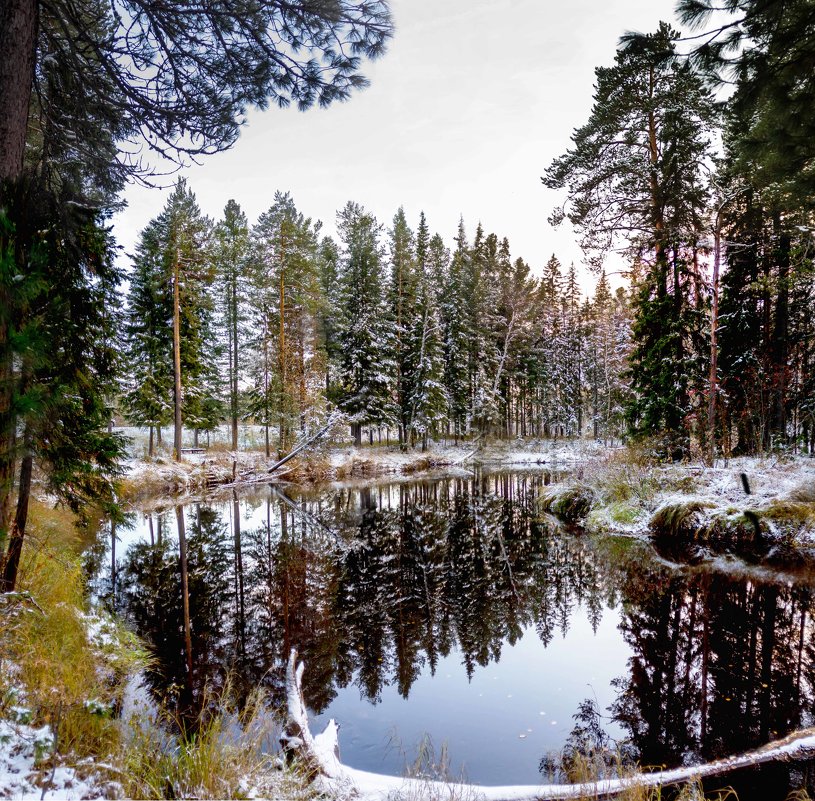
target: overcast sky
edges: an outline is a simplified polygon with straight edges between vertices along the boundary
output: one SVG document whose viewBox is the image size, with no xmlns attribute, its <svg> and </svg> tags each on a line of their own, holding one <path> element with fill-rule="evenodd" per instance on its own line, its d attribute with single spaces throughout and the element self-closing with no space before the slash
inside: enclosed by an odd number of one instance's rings
<svg viewBox="0 0 815 801">
<path fill-rule="evenodd" d="M 554 231 L 545 220 L 561 197 L 543 187 L 539 179 L 549 162 L 569 148 L 571 130 L 585 122 L 591 107 L 594 66 L 612 64 L 619 36 L 629 30 L 652 31 L 661 19 L 674 21 L 672 0 L 391 0 L 397 30 L 384 58 L 364 66 L 372 85 L 343 104 L 302 113 L 293 109 L 252 112 L 237 144 L 230 151 L 207 158 L 203 164 L 184 171 L 203 211 L 217 220 L 229 198 L 235 198 L 252 222 L 271 205 L 275 190 L 290 191 L 301 212 L 324 222 L 324 232 L 334 235 L 335 212 L 351 199 L 362 204 L 387 226 L 401 204 L 414 228 L 423 209 L 432 232 L 438 231 L 450 245 L 461 214 L 471 237 L 479 220 L 487 231 L 508 237 L 513 257 L 523 256 L 537 273 L 553 251 L 565 263 L 582 258 L 568 224 Z M 129 207 L 113 220 L 118 241 L 131 253 L 139 231 L 163 206 L 168 192 L 133 186 L 124 194 Z"/>
</svg>

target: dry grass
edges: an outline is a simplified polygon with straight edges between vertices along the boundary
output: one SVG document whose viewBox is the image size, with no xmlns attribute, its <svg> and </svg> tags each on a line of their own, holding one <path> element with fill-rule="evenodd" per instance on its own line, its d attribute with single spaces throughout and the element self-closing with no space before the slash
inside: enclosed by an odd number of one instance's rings
<svg viewBox="0 0 815 801">
<path fill-rule="evenodd" d="M 583 484 L 576 484 L 571 486 L 557 487 L 545 492 L 540 496 L 539 505 L 541 511 L 548 512 L 568 523 L 577 523 L 585 519 L 591 511 L 595 501 L 595 495 L 592 488 Z"/>
<path fill-rule="evenodd" d="M 815 502 L 783 501 L 773 501 L 766 510 L 763 510 L 761 516 L 766 519 L 772 520 L 790 534 L 795 534 L 807 530 L 815 530 Z"/>
<path fill-rule="evenodd" d="M 22 603 L 7 611 L 0 637 L 0 653 L 7 668 L 0 676 L 0 683 L 7 690 L 18 687 L 36 725 L 49 724 L 57 733 L 59 753 L 81 757 L 109 753 L 118 740 L 118 728 L 113 719 L 113 711 L 121 692 L 123 678 L 139 664 L 144 655 L 133 639 L 120 630 L 110 632 L 111 652 L 105 658 L 90 640 L 82 610 L 85 605 L 85 590 L 79 552 L 86 535 L 74 529 L 70 515 L 37 503 L 32 506 L 31 535 L 26 539 L 18 580 L 18 590 L 29 595 L 37 605 Z"/>
<path fill-rule="evenodd" d="M 131 735 L 121 748 L 116 761 L 123 766 L 125 794 L 133 798 L 213 798 L 234 799 L 257 795 L 297 801 L 314 798 L 314 793 L 296 771 L 282 768 L 282 761 L 266 752 L 274 747 L 273 726 L 261 695 L 257 694 L 240 713 L 223 706 L 228 689 L 216 699 L 206 698 L 196 725 L 183 727 L 166 712 L 159 715 L 161 726 L 157 728 L 154 723 L 133 722 Z M 188 731 L 169 747 L 163 729 Z M 214 704 L 220 711 L 214 714 L 210 711 Z"/>
</svg>

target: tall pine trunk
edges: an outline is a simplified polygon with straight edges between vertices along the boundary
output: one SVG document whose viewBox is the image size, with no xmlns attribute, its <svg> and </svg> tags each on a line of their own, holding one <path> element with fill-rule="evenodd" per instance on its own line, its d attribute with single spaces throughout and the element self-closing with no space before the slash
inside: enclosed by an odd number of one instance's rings
<svg viewBox="0 0 815 801">
<path fill-rule="evenodd" d="M 39 20 L 39 0 L 4 0 L 0 5 L 0 207 L 6 206 L 7 193 L 11 184 L 18 180 L 22 172 L 29 112 L 36 59 L 36 45 Z"/>
<path fill-rule="evenodd" d="M 0 583 L 0 592 L 11 592 L 15 589 L 26 529 L 31 490 L 33 462 L 33 455 L 31 450 L 32 440 L 30 429 L 27 424 L 24 436 L 24 451 L 20 469 L 19 488 L 15 517 L 12 526 L 7 555 Z"/>
<path fill-rule="evenodd" d="M 233 264 L 233 271 L 230 302 L 231 306 L 232 338 L 232 352 L 230 356 L 232 370 L 230 391 L 231 397 L 232 447 L 233 451 L 238 451 L 238 358 L 239 354 L 238 339 L 238 313 L 237 290 L 237 277 L 234 272 L 235 268 Z"/>
<path fill-rule="evenodd" d="M 182 383 L 180 345 L 180 290 L 179 283 L 180 261 L 180 254 L 178 251 L 174 262 L 173 285 L 173 357 L 174 379 L 174 441 L 173 458 L 177 461 L 182 461 Z"/>
</svg>

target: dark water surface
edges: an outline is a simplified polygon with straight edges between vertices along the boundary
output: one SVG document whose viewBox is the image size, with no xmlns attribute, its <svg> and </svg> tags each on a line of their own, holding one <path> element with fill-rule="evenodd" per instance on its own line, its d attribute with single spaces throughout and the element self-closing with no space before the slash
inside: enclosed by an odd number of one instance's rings
<svg viewBox="0 0 815 801">
<path fill-rule="evenodd" d="M 536 495 L 552 477 L 539 471 L 304 492 L 268 489 L 137 518 L 133 530 L 118 531 L 114 561 L 108 535 L 89 556 L 96 588 L 151 646 L 158 660 L 148 676 L 156 696 L 183 711 L 200 705 L 205 686 L 222 687 L 228 673 L 242 698 L 261 685 L 275 704 L 282 705 L 284 666 L 290 647 L 297 647 L 306 665 L 304 692 L 317 731 L 330 716 L 339 720 L 342 761 L 362 769 L 399 774 L 415 759 L 418 743 L 429 735 L 438 759 L 447 754 L 450 774 L 485 784 L 534 783 L 549 779 L 545 758 L 550 752 L 602 743 L 646 765 L 674 765 L 705 761 L 751 748 L 813 723 L 815 704 L 815 586 L 808 578 L 701 568 L 679 569 L 660 562 L 645 544 L 622 538 L 595 539 L 563 531 L 536 511 Z M 782 765 L 739 779 L 740 798 L 784 798 L 787 788 L 806 783 L 806 775 Z M 188 674 L 179 559 L 178 518 L 183 518 L 187 548 L 192 674 Z"/>
</svg>

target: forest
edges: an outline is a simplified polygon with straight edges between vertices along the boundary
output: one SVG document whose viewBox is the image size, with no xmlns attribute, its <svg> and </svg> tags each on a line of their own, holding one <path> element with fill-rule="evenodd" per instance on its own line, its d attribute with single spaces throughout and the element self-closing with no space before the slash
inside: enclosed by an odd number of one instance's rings
<svg viewBox="0 0 815 801">
<path fill-rule="evenodd" d="M 5 0 L 0 3 L 0 796 L 46 799 L 70 789 L 77 797 L 307 797 L 309 775 L 287 770 L 268 747 L 271 711 L 294 723 L 294 697 L 321 715 L 350 687 L 373 708 L 393 689 L 401 702 L 445 660 L 460 659 L 459 700 L 517 646 L 533 644 L 541 664 L 573 630 L 599 637 L 604 616 L 614 615 L 613 635 L 590 660 L 620 664 L 605 711 L 583 693 L 566 729 L 547 728 L 561 751 L 530 726 L 510 733 L 513 749 L 535 740 L 534 772 L 572 781 L 592 758 L 590 781 L 648 764 L 694 766 L 799 733 L 815 721 L 815 659 L 811 567 L 815 554 L 815 211 L 815 4 L 807 0 L 676 0 L 675 20 L 622 36 L 580 91 L 592 103 L 556 152 L 524 166 L 541 195 L 540 239 L 562 225 L 576 237 L 584 265 L 556 253 L 535 264 L 483 213 L 434 220 L 404 199 L 382 219 L 376 197 L 350 199 L 329 221 L 298 205 L 304 185 L 276 186 L 263 165 L 254 165 L 270 189 L 255 220 L 225 187 L 217 219 L 203 213 L 190 178 L 192 167 L 229 150 L 259 116 L 354 104 L 399 36 L 392 0 Z M 416 456 L 416 463 L 387 488 L 362 471 L 338 487 L 316 473 L 288 496 L 278 466 L 319 437 L 323 454 Z M 126 254 L 115 222 L 134 184 L 165 200 Z M 811 790 L 815 733 L 799 752 L 810 764 L 772 767 L 790 789 Z M 124 731 L 136 677 L 156 725 Z M 518 470 L 472 458 L 489 447 L 535 455 Z M 250 451 L 266 506 L 243 487 L 238 461 Z M 220 453 L 230 477 L 194 485 Z M 535 88 L 547 93 L 544 45 L 534 60 Z M 604 714 L 621 738 L 617 747 L 598 722 Z M 510 706 L 512 679 L 491 715 Z M 303 685 L 292 649 L 309 663 Z M 688 548 L 658 550 L 659 535 Z M 427 210 L 438 191 L 426 172 Z M 257 719 L 268 727 L 248 746 Z M 447 462 L 419 458 L 445 450 Z"/>
<path fill-rule="evenodd" d="M 227 202 L 223 218 L 214 224 L 202 215 L 188 186 L 180 181 L 163 211 L 141 234 L 132 271 L 122 347 L 129 365 L 120 402 L 129 421 L 150 428 L 150 455 L 163 427 L 173 422 L 173 302 L 178 285 L 179 349 L 183 386 L 182 423 L 203 433 L 229 421 L 234 449 L 238 448 L 238 426 L 248 420 L 264 427 L 267 457 L 271 440 L 281 455 L 328 405 L 345 412 L 357 443 L 391 436 L 405 447 L 427 447 L 428 439 L 469 437 L 484 434 L 507 437 L 573 437 L 585 434 L 616 441 L 625 434 L 625 404 L 630 391 L 624 374 L 630 339 L 629 298 L 623 290 L 613 294 L 604 275 L 599 277 L 593 299 L 582 298 L 574 264 L 566 270 L 553 255 L 537 279 L 523 258 L 512 258 L 509 242 L 477 226 L 471 243 L 461 220 L 452 252 L 421 216 L 414 232 L 399 208 L 387 230 L 359 204 L 350 201 L 337 215 L 340 242 L 320 235 L 320 225 L 298 211 L 290 195 L 277 192 L 273 204 L 251 227 L 236 201 Z"/>
<path fill-rule="evenodd" d="M 279 193 L 252 226 L 232 199 L 216 223 L 202 216 L 190 187 L 180 180 L 162 212 L 142 232 L 130 275 L 122 345 L 131 369 L 123 377 L 119 408 L 131 423 L 150 428 L 150 444 L 175 417 L 195 432 L 230 423 L 234 449 L 240 422 L 260 424 L 281 455 L 330 406 L 345 412 L 356 444 L 392 437 L 407 448 L 441 437 L 589 437 L 609 441 L 648 439 L 666 458 L 815 450 L 812 314 L 814 283 L 808 174 L 777 154 L 803 148 L 796 114 L 764 149 L 757 146 L 770 135 L 744 122 L 767 115 L 775 87 L 757 85 L 761 74 L 742 82 L 727 103 L 720 103 L 703 69 L 679 51 L 681 34 L 664 23 L 657 32 L 623 41 L 613 66 L 597 68 L 592 116 L 573 135 L 571 149 L 547 167 L 543 182 L 564 192 L 564 202 L 549 221 L 572 223 L 595 275 L 594 293 L 584 297 L 574 269 L 553 257 L 544 265 L 530 265 L 479 221 L 469 235 L 462 219 L 450 246 L 421 218 L 408 222 L 402 208 L 384 225 L 354 201 L 337 212 L 338 241 L 321 235 L 321 225 L 298 209 L 289 193 Z M 603 267 L 612 250 L 623 258 L 626 286 L 612 293 Z"/>
</svg>

